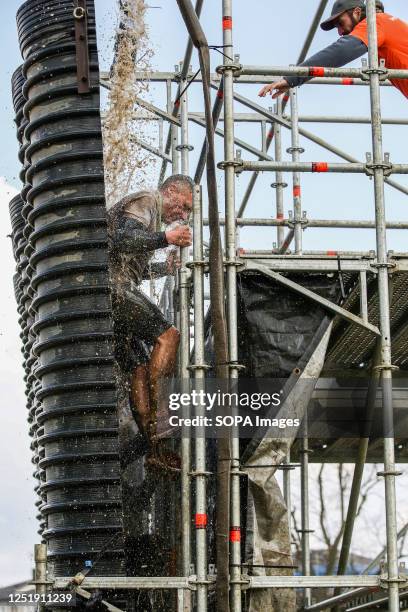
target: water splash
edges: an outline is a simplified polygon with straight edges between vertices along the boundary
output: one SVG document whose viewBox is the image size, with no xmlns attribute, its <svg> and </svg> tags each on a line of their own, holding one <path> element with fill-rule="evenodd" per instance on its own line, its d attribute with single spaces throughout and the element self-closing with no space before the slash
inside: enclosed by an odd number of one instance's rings
<svg viewBox="0 0 408 612">
<path fill-rule="evenodd" d="M 120 21 L 116 36 L 115 55 L 110 77 L 110 92 L 107 111 L 104 121 L 104 149 L 106 196 L 108 208 L 130 192 L 140 190 L 146 181 L 146 176 L 155 164 L 153 156 L 138 145 L 135 140 L 151 141 L 151 129 L 150 114 L 135 103 L 138 96 L 145 97 L 149 89 L 148 73 L 151 69 L 151 61 L 153 52 L 146 25 L 146 5 L 144 0 L 120 0 Z M 137 78 L 136 72 L 142 74 L 143 80 Z"/>
</svg>

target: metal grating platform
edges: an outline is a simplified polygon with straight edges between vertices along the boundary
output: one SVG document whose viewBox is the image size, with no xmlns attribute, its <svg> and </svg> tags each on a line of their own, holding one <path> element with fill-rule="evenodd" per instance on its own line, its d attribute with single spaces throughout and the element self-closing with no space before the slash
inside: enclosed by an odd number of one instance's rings
<svg viewBox="0 0 408 612">
<path fill-rule="evenodd" d="M 367 366 L 370 360 L 375 343 L 375 337 L 364 329 L 338 320 L 333 331 L 333 338 L 328 352 L 326 365 L 327 369 L 353 369 Z M 408 355 L 407 351 L 408 341 L 408 272 L 394 272 L 391 277 L 391 295 L 390 314 L 393 351 L 393 364 L 403 368 L 408 366 Z M 375 325 L 379 324 L 379 304 L 376 279 L 372 278 L 368 288 L 368 314 L 369 322 Z M 358 283 L 342 306 L 348 310 L 358 313 L 360 300 L 360 289 Z"/>
</svg>

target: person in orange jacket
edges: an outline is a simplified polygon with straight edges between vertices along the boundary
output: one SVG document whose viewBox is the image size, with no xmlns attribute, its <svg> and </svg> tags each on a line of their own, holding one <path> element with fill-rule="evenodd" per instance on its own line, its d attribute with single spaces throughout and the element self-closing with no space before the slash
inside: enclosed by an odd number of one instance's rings
<svg viewBox="0 0 408 612">
<path fill-rule="evenodd" d="M 340 67 L 364 55 L 368 50 L 368 31 L 366 15 L 366 6 L 363 0 L 337 0 L 334 4 L 330 18 L 321 23 L 321 28 L 326 31 L 336 28 L 340 37 L 336 42 L 317 53 L 303 62 L 300 66 L 333 67 Z M 380 2 L 376 2 L 377 16 L 376 14 L 377 26 L 378 50 L 379 59 L 384 59 L 386 68 L 393 69 L 408 69 L 408 23 L 384 12 L 384 5 Z M 259 93 L 259 97 L 265 97 L 269 92 L 274 99 L 286 92 L 292 87 L 298 86 L 310 79 L 302 77 L 289 76 L 263 87 Z M 408 79 L 391 79 L 392 84 L 408 99 Z"/>
</svg>

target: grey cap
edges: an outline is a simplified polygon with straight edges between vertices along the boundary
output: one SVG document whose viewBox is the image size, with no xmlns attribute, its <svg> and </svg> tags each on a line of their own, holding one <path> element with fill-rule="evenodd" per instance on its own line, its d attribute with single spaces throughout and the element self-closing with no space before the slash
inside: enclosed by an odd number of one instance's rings
<svg viewBox="0 0 408 612">
<path fill-rule="evenodd" d="M 320 25 L 321 28 L 326 31 L 333 29 L 335 26 L 335 22 L 343 13 L 347 11 L 358 7 L 363 9 L 365 8 L 365 4 L 363 0 L 336 0 L 333 6 L 330 18 L 322 22 Z"/>
</svg>

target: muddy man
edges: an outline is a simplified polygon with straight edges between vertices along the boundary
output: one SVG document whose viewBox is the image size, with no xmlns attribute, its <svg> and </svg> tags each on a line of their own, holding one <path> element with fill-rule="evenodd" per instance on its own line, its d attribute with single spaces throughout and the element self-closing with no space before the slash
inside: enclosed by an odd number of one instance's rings
<svg viewBox="0 0 408 612">
<path fill-rule="evenodd" d="M 193 181 L 184 175 L 173 175 L 164 182 L 158 191 L 143 191 L 128 195 L 113 206 L 108 212 L 108 222 L 110 242 L 110 256 L 112 287 L 112 301 L 115 324 L 116 356 L 122 371 L 130 372 L 130 399 L 132 411 L 141 431 L 152 443 L 156 432 L 156 418 L 159 384 L 162 378 L 170 376 L 174 371 L 179 341 L 179 332 L 140 288 L 141 282 L 145 279 L 162 277 L 173 273 L 178 261 L 174 254 L 170 254 L 165 262 L 151 263 L 151 259 L 155 251 L 173 245 L 180 247 L 190 246 L 192 242 L 191 230 L 186 224 L 192 208 Z M 172 225 L 172 229 L 161 231 L 161 224 Z"/>
</svg>

